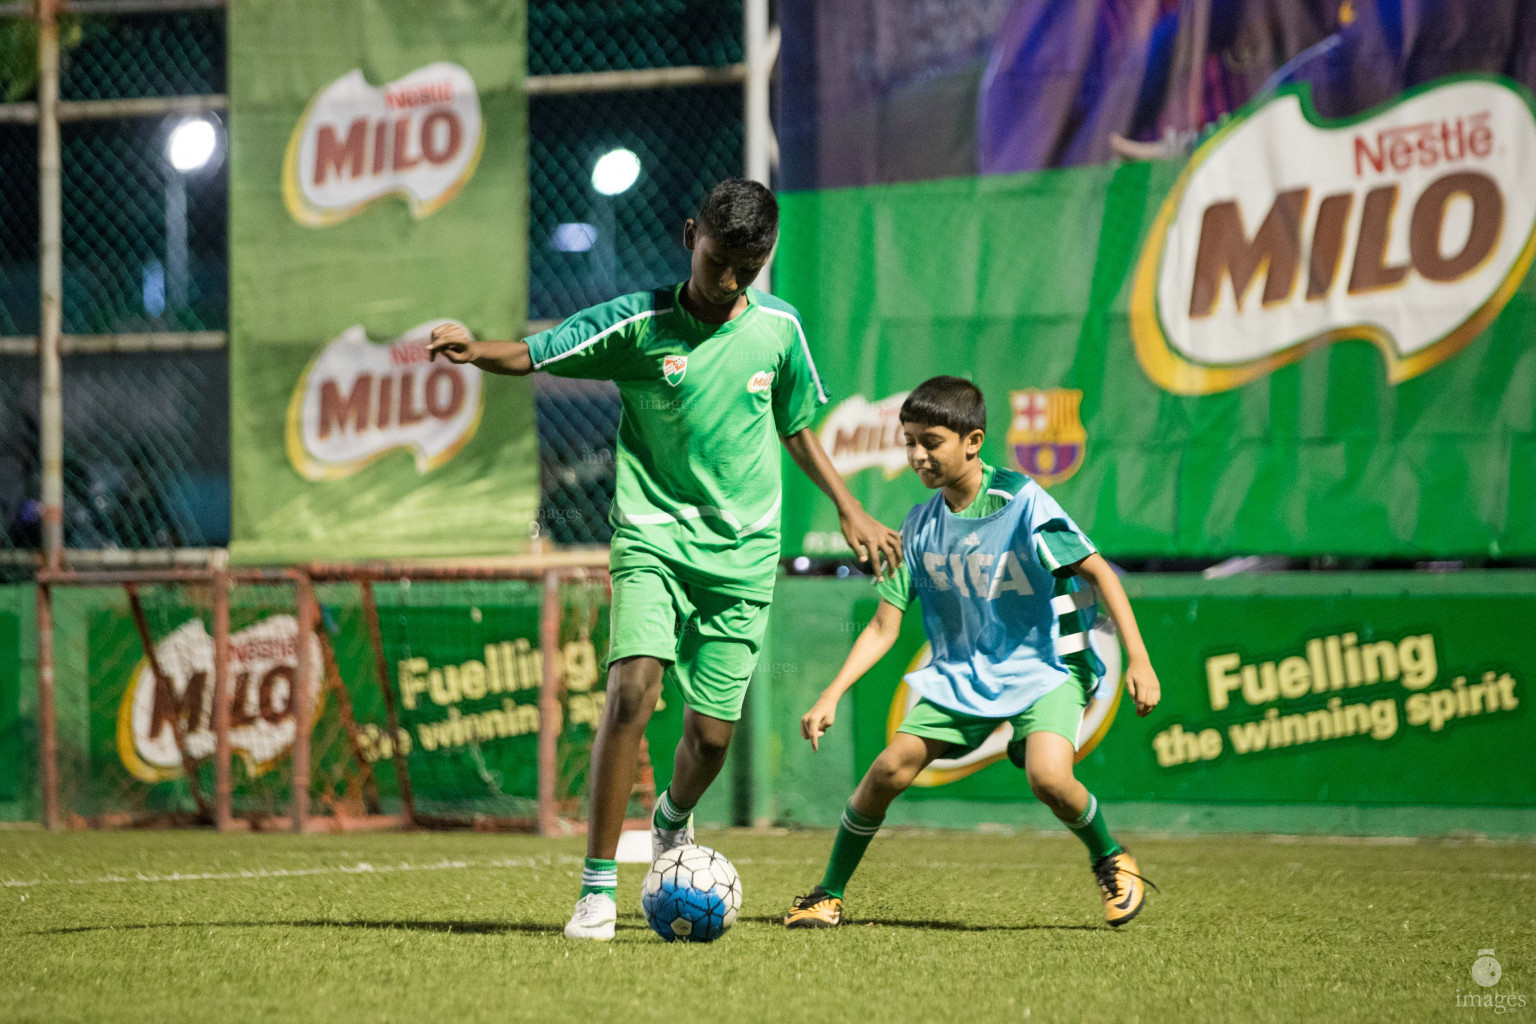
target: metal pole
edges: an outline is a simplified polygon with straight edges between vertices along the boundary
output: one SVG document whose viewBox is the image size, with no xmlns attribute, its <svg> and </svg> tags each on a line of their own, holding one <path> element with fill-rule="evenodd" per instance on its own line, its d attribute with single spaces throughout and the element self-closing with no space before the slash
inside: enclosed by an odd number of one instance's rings
<svg viewBox="0 0 1536 1024">
<path fill-rule="evenodd" d="M 413 827 L 416 823 L 414 799 L 409 773 L 406 735 L 402 732 L 383 646 L 381 625 L 371 580 L 366 577 L 358 581 L 365 618 L 375 659 L 376 672 L 383 697 L 404 821 L 407 827 Z"/>
<path fill-rule="evenodd" d="M 597 252 L 601 265 L 599 290 L 604 294 L 612 295 L 618 293 L 617 259 L 615 201 L 615 196 L 597 195 L 595 204 L 596 214 L 594 218 L 599 236 Z"/>
<path fill-rule="evenodd" d="M 182 712 L 173 712 L 171 719 L 172 734 L 182 761 L 184 776 L 198 810 L 199 822 L 212 823 L 214 816 L 201 792 L 198 765 L 189 750 L 186 740 L 187 727 L 195 729 L 201 718 L 202 706 L 186 706 L 184 723 Z M 171 680 L 163 670 L 136 584 L 127 582 L 124 587 L 139 638 L 158 690 L 174 701 L 176 697 Z"/>
<path fill-rule="evenodd" d="M 56 0 L 38 0 L 38 159 L 40 218 L 40 283 L 41 329 L 39 344 L 41 392 L 40 401 L 40 445 L 43 554 L 48 568 L 59 569 L 62 560 L 63 444 L 60 341 L 61 332 L 62 256 L 61 233 L 60 149 L 58 111 L 58 50 Z"/>
<path fill-rule="evenodd" d="M 366 754 L 366 747 L 357 724 L 349 693 L 341 676 L 328 629 L 323 621 L 317 620 L 315 632 L 324 665 L 324 693 L 335 698 L 340 719 L 347 735 L 353 758 L 358 768 L 366 811 L 370 815 L 381 815 L 376 777 Z M 342 817 L 338 809 L 337 816 Z"/>
<path fill-rule="evenodd" d="M 219 831 L 228 831 L 233 827 L 230 746 L 231 697 L 229 676 L 230 634 L 230 579 L 227 571 L 219 570 L 213 578 L 214 659 L 214 702 L 213 707 L 215 794 L 214 816 L 215 826 Z"/>
<path fill-rule="evenodd" d="M 773 135 L 770 111 L 769 90 L 774 57 L 769 39 L 770 29 L 769 0 L 746 0 L 743 5 L 746 75 L 744 87 L 744 173 L 746 177 L 771 187 Z M 763 268 L 755 284 L 762 291 L 771 291 L 771 257 L 770 263 Z"/>
<path fill-rule="evenodd" d="M 46 583 L 39 582 L 36 587 L 36 626 L 38 637 L 37 670 L 40 775 L 43 825 L 51 831 L 60 828 L 56 716 L 54 700 L 54 638 L 51 589 Z"/>
<path fill-rule="evenodd" d="M 746 0 L 743 6 L 746 74 L 744 89 L 745 176 L 770 186 L 771 159 L 770 150 L 771 125 L 769 103 L 769 86 L 772 66 L 769 60 L 769 0 Z"/>
<path fill-rule="evenodd" d="M 187 204 L 185 183 L 181 173 L 173 169 L 166 171 L 164 182 L 166 254 L 163 279 L 164 301 L 163 319 L 171 323 L 178 323 L 178 314 L 187 304 L 189 270 Z"/>
<path fill-rule="evenodd" d="M 559 595 L 560 576 L 551 570 L 544 578 L 539 627 L 539 640 L 542 659 L 542 674 L 539 705 L 540 711 L 537 782 L 539 833 L 546 836 L 556 834 L 559 827 L 556 787 L 558 740 L 562 717 L 559 695 L 561 680 L 559 661 L 560 600 Z"/>
<path fill-rule="evenodd" d="M 299 833 L 306 831 L 309 815 L 310 780 L 311 766 L 310 731 L 312 723 L 312 692 L 316 683 L 311 656 L 311 645 L 316 642 L 315 632 L 318 621 L 318 609 L 311 581 L 300 573 L 295 573 L 298 605 L 297 670 L 289 705 L 296 720 L 291 762 L 291 811 L 293 831 Z"/>
</svg>

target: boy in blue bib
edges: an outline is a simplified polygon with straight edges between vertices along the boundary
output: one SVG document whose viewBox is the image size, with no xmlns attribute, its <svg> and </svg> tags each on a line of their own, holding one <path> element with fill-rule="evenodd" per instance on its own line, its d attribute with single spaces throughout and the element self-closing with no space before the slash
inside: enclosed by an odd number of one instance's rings
<svg viewBox="0 0 1536 1024">
<path fill-rule="evenodd" d="M 1025 475 L 988 466 L 978 458 L 985 427 L 985 401 L 974 383 L 943 375 L 926 381 L 910 393 L 899 412 L 909 463 L 935 497 L 911 510 L 901 529 L 905 564 L 880 586 L 881 604 L 833 681 L 802 719 L 802 735 L 814 745 L 834 722 L 838 700 L 896 641 L 903 612 L 918 597 L 932 656 L 928 664 L 906 675 L 906 682 L 920 697 L 848 801 L 822 884 L 797 900 L 784 921 L 789 928 L 833 927 L 841 922 L 843 890 L 891 804 L 935 758 L 960 756 L 981 744 L 1004 721 L 1012 727 L 1009 759 L 1025 770 L 1032 792 L 1085 843 L 1111 926 L 1126 924 L 1140 911 L 1146 890 L 1136 862 L 1109 834 L 1098 802 L 1073 775 L 1078 728 L 1084 708 L 1103 670 L 1088 643 L 1096 592 L 1119 631 L 1127 652 L 1126 687 L 1140 716 L 1148 714 L 1161 694 L 1126 595 L 1113 570 L 1055 500 Z"/>
</svg>

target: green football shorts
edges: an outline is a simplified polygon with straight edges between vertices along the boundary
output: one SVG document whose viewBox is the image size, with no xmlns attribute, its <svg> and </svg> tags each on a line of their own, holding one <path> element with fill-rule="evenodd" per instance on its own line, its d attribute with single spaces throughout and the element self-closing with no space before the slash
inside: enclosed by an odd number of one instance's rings
<svg viewBox="0 0 1536 1024">
<path fill-rule="evenodd" d="M 991 718 L 968 715 L 941 707 L 924 698 L 911 708 L 896 731 L 921 737 L 949 742 L 957 747 L 945 754 L 949 757 L 961 756 L 981 745 L 1003 721 L 1009 723 L 1013 731 L 1011 743 L 1017 743 L 1033 732 L 1050 732 L 1063 736 L 1076 747 L 1078 729 L 1090 692 L 1075 669 L 1067 680 L 1020 713 L 1007 719 Z"/>
<path fill-rule="evenodd" d="M 734 723 L 740 718 L 746 690 L 756 666 L 768 619 L 769 602 L 723 594 L 681 581 L 660 561 L 654 564 L 630 565 L 612 574 L 611 635 L 608 662 L 635 656 L 649 656 L 674 664 L 674 674 L 684 703 L 699 713 Z"/>
</svg>

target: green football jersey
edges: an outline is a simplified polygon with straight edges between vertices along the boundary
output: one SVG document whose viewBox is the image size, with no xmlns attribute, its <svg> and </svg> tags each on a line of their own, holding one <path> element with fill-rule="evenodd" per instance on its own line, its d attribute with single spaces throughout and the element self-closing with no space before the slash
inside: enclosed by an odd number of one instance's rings
<svg viewBox="0 0 1536 1024">
<path fill-rule="evenodd" d="M 779 438 L 807 428 L 827 396 L 814 366 L 797 311 L 786 303 L 748 288 L 748 308 L 726 324 L 707 324 L 692 316 L 679 301 L 682 285 L 623 296 L 586 310 L 527 340 L 535 369 L 558 375 L 615 381 L 621 397 L 615 495 L 610 517 L 614 532 L 610 562 L 613 570 L 660 558 L 684 581 L 742 597 L 766 599 L 771 595 L 780 549 L 781 480 Z"/>
</svg>

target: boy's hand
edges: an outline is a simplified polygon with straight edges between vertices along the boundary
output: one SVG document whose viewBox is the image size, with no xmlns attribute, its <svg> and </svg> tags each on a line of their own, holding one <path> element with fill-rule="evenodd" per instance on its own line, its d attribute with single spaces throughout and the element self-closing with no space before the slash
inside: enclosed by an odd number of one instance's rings
<svg viewBox="0 0 1536 1024">
<path fill-rule="evenodd" d="M 900 567 L 902 555 L 902 542 L 900 533 L 884 525 L 860 507 L 839 514 L 840 526 L 846 541 L 856 554 L 860 562 L 867 564 L 878 580 L 882 581 Z"/>
<path fill-rule="evenodd" d="M 1160 684 L 1150 662 L 1142 661 L 1131 661 L 1126 670 L 1126 689 L 1133 698 L 1138 716 L 1145 716 L 1160 702 Z"/>
<path fill-rule="evenodd" d="M 427 348 L 429 359 L 433 360 L 440 354 L 453 363 L 462 364 L 471 362 L 478 357 L 477 346 L 463 326 L 449 323 L 433 328 Z"/>
<path fill-rule="evenodd" d="M 822 698 L 807 712 L 802 717 L 801 724 L 802 736 L 811 742 L 814 751 L 819 750 L 819 739 L 834 723 L 836 715 L 836 700 L 830 701 Z"/>
</svg>

